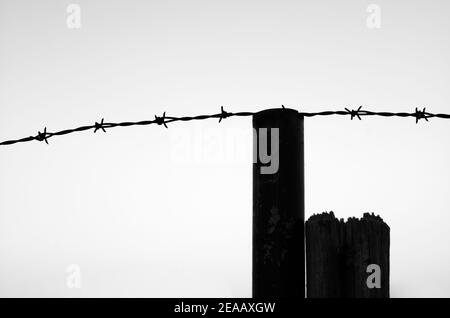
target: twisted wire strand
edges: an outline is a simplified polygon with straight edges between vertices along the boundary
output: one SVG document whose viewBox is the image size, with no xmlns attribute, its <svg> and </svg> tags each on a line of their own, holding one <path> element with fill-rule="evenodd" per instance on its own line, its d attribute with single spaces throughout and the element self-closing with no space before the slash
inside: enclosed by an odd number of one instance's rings
<svg viewBox="0 0 450 318">
<path fill-rule="evenodd" d="M 150 125 L 154 124 L 161 125 L 168 129 L 167 124 L 180 121 L 186 122 L 190 121 L 212 119 L 219 119 L 219 123 L 223 120 L 230 117 L 244 117 L 253 116 L 256 112 L 238 112 L 234 113 L 225 111 L 222 105 L 220 113 L 207 115 L 186 116 L 180 117 L 166 116 L 165 111 L 162 116 L 155 115 L 154 120 L 147 120 L 132 122 L 104 122 L 104 119 L 91 125 L 80 126 L 80 127 L 53 132 L 48 132 L 46 126 L 42 132 L 40 131 L 34 136 L 30 136 L 19 139 L 11 140 L 0 142 L 0 146 L 26 142 L 30 142 L 35 140 L 47 143 L 49 139 L 55 136 L 61 136 L 78 132 L 93 130 L 95 133 L 100 130 L 104 132 L 108 129 L 119 127 L 142 126 Z M 401 118 L 414 117 L 417 123 L 422 119 L 426 121 L 431 118 L 450 119 L 450 114 L 434 113 L 427 112 L 425 107 L 421 110 L 417 108 L 412 113 L 402 112 L 376 112 L 368 110 L 363 110 L 361 105 L 356 109 L 348 109 L 333 111 L 307 112 L 298 111 L 298 115 L 305 117 L 330 116 L 349 116 L 352 121 L 355 117 L 360 120 L 364 117 L 369 116 L 392 117 L 399 117 Z"/>
</svg>

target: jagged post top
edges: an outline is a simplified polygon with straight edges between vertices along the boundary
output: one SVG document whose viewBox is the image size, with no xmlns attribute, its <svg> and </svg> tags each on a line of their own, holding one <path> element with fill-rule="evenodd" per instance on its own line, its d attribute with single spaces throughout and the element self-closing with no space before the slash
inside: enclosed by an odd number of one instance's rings
<svg viewBox="0 0 450 318">
<path fill-rule="evenodd" d="M 333 221 L 337 221 L 341 223 L 358 222 L 365 222 L 369 221 L 374 222 L 372 221 L 380 222 L 384 224 L 389 227 L 384 221 L 381 217 L 380 215 L 376 215 L 373 213 L 363 213 L 363 217 L 359 218 L 355 217 L 350 217 L 346 220 L 343 218 L 337 219 L 333 211 L 329 211 L 331 212 L 326 212 L 315 214 L 314 214 L 306 221 L 309 222 L 316 222 Z"/>
</svg>

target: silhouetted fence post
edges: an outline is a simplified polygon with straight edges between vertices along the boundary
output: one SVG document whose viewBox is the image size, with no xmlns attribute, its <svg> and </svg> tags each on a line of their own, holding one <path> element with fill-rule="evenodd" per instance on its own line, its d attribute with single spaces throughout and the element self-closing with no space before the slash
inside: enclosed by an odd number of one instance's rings
<svg viewBox="0 0 450 318">
<path fill-rule="evenodd" d="M 253 191 L 253 240 L 252 289 L 253 297 L 289 297 L 304 298 L 305 289 L 304 260 L 304 165 L 303 118 L 297 111 L 290 109 L 270 109 L 254 114 L 253 118 L 254 138 Z"/>
<path fill-rule="evenodd" d="M 343 235 L 344 231 L 343 220 L 339 220 L 335 218 L 333 213 L 328 214 L 324 213 L 319 215 L 315 215 L 309 218 L 305 226 L 306 249 L 307 293 L 307 298 L 338 298 L 343 297 L 343 268 L 344 260 L 343 242 L 344 238 Z"/>
<path fill-rule="evenodd" d="M 336 219 L 332 212 L 312 216 L 306 223 L 307 284 L 307 298 L 323 298 L 336 297 L 359 298 L 389 298 L 389 270 L 390 228 L 380 217 L 365 213 L 362 219 L 351 218 L 346 222 Z"/>
</svg>

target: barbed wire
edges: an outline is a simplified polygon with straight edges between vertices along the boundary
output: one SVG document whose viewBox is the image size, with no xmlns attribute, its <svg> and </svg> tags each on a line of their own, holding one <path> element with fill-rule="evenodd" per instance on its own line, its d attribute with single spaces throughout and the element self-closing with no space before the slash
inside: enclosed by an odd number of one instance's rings
<svg viewBox="0 0 450 318">
<path fill-rule="evenodd" d="M 133 122 L 120 122 L 116 123 L 104 122 L 103 117 L 100 122 L 96 122 L 92 125 L 81 126 L 76 128 L 63 130 L 55 132 L 48 132 L 46 126 L 42 132 L 38 131 L 37 135 L 14 140 L 7 140 L 0 143 L 0 145 L 10 145 L 18 143 L 29 142 L 36 140 L 43 141 L 47 144 L 49 139 L 55 136 L 60 136 L 78 132 L 91 130 L 95 133 L 100 130 L 106 133 L 106 129 L 118 127 L 143 126 L 155 124 L 162 125 L 166 128 L 168 128 L 167 124 L 180 121 L 185 121 L 204 120 L 214 118 L 219 119 L 219 123 L 224 119 L 231 117 L 243 117 L 255 115 L 257 112 L 240 112 L 234 113 L 225 111 L 222 105 L 221 112 L 216 114 L 178 117 L 166 116 L 165 112 L 160 116 L 155 115 L 155 119 Z M 298 115 L 304 117 L 327 116 L 349 116 L 352 121 L 355 117 L 360 120 L 365 116 L 398 117 L 404 118 L 409 117 L 415 118 L 416 124 L 422 119 L 426 121 L 430 118 L 450 119 L 450 114 L 434 113 L 427 112 L 425 107 L 421 110 L 415 107 L 415 111 L 411 113 L 401 112 L 375 112 L 367 110 L 363 110 L 361 105 L 356 109 L 352 109 L 344 108 L 344 110 L 332 111 L 308 112 L 298 111 Z M 281 105 L 284 110 L 284 105 Z"/>
</svg>

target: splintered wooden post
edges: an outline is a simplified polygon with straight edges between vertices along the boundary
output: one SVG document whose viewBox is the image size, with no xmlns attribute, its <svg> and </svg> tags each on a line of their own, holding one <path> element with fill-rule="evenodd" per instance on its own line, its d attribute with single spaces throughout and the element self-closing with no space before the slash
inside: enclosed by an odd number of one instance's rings
<svg viewBox="0 0 450 318">
<path fill-rule="evenodd" d="M 253 182 L 253 238 L 252 289 L 253 297 L 289 297 L 304 298 L 305 292 L 304 227 L 304 151 L 303 128 L 304 118 L 295 110 L 282 108 L 262 111 L 253 115 L 253 143 L 254 147 Z"/>
<path fill-rule="evenodd" d="M 344 221 L 336 219 L 332 211 L 330 214 L 326 213 L 318 215 L 314 215 L 307 220 L 305 226 L 306 251 L 307 293 L 307 298 L 339 298 L 344 297 L 343 278 L 344 268 L 343 268 L 345 260 L 343 247 L 344 235 Z"/>
<path fill-rule="evenodd" d="M 306 223 L 307 286 L 307 298 L 389 298 L 389 279 L 390 267 L 389 260 L 390 238 L 390 228 L 380 217 L 366 212 L 362 219 L 350 218 L 346 221 L 336 219 L 332 212 L 311 216 Z"/>
<path fill-rule="evenodd" d="M 353 298 L 389 298 L 390 294 L 389 292 L 390 286 L 389 280 L 390 270 L 389 254 L 390 246 L 390 228 L 380 217 L 365 212 L 363 218 L 349 218 L 345 225 L 345 239 L 344 246 L 346 250 L 345 279 L 345 296 Z"/>
</svg>

